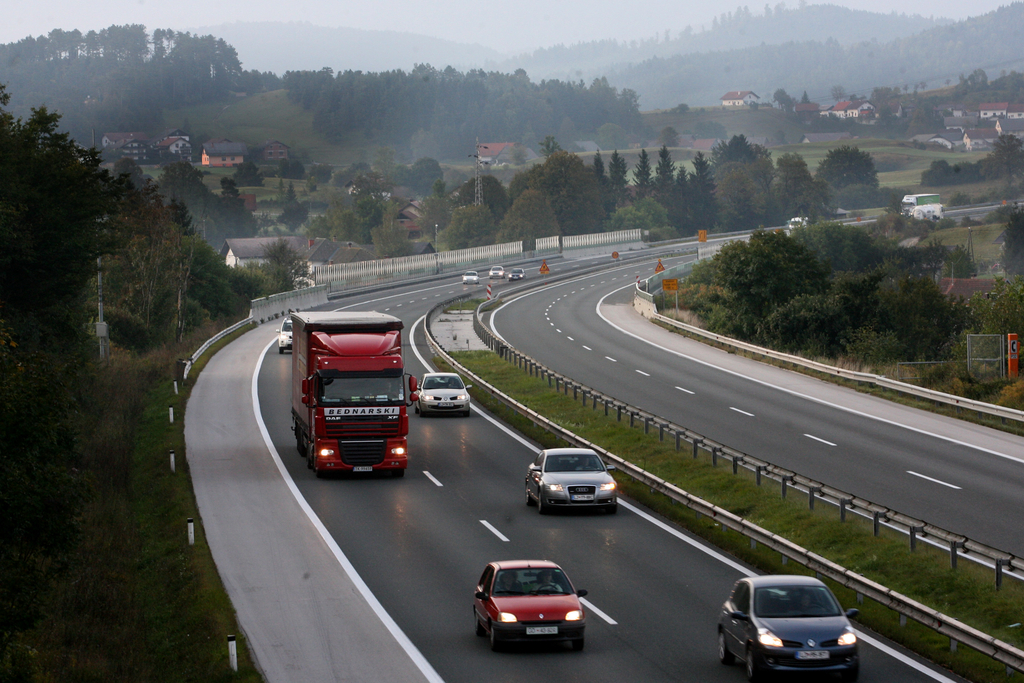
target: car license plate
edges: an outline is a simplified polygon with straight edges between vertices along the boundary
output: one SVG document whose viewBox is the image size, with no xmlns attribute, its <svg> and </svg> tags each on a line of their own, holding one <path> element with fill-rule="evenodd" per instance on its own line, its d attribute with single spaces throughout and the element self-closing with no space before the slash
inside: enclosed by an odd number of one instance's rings
<svg viewBox="0 0 1024 683">
<path fill-rule="evenodd" d="M 449 407 L 453 407 L 453 402 L 449 401 L 442 401 L 438 403 L 439 408 L 440 407 L 445 408 Z"/>
<path fill-rule="evenodd" d="M 796 659 L 803 660 L 820 660 L 829 659 L 830 655 L 828 651 L 798 651 L 796 654 Z"/>
<path fill-rule="evenodd" d="M 372 466 L 353 466 L 353 472 L 372 472 Z"/>
<path fill-rule="evenodd" d="M 576 501 L 594 501 L 594 495 L 590 494 L 575 494 L 571 496 L 571 500 Z"/>
<path fill-rule="evenodd" d="M 558 632 L 558 626 L 539 626 L 537 627 L 526 627 L 526 635 L 556 635 Z"/>
</svg>

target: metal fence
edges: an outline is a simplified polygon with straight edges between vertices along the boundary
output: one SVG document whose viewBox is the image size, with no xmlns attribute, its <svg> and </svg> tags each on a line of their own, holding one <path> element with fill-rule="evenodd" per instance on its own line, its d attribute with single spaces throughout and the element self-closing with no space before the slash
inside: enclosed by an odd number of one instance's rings
<svg viewBox="0 0 1024 683">
<path fill-rule="evenodd" d="M 735 474 L 740 467 L 753 471 L 759 484 L 763 476 L 779 482 L 783 497 L 790 490 L 805 494 L 812 509 L 816 499 L 836 503 L 844 522 L 848 512 L 858 512 L 872 518 L 876 536 L 881 526 L 906 530 L 912 550 L 920 539 L 935 539 L 948 543 L 951 566 L 955 567 L 960 554 L 984 555 L 994 560 L 996 587 L 1000 587 L 1005 569 L 1024 570 L 1024 563 L 1018 558 L 799 475 L 747 455 L 601 393 L 548 369 L 496 337 L 485 327 L 479 314 L 474 317 L 474 327 L 478 335 L 500 356 L 531 375 L 544 379 L 557 391 L 571 392 L 577 400 L 621 421 L 627 418 L 631 426 L 641 426 L 647 434 L 657 429 L 660 440 L 673 439 L 679 451 L 684 441 L 695 458 L 699 452 L 709 453 L 714 464 L 720 459 L 731 464 Z M 1004 664 L 1008 675 L 1014 670 L 1024 673 L 1024 651 L 960 622 L 803 548 L 736 515 L 699 498 L 586 440 L 514 400 L 457 362 L 438 344 L 431 331 L 431 321 L 437 312 L 466 296 L 461 296 L 438 304 L 427 314 L 425 327 L 428 343 L 447 362 L 509 408 L 571 444 L 593 449 L 634 479 L 703 515 L 711 516 L 725 528 L 731 529 L 836 582 L 950 638 L 951 649 L 962 643 Z"/>
</svg>

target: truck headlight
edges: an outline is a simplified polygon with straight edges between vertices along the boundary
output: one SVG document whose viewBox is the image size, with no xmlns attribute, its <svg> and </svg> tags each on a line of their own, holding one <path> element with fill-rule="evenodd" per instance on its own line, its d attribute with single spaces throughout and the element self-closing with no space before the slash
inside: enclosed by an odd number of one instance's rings
<svg viewBox="0 0 1024 683">
<path fill-rule="evenodd" d="M 394 455 L 404 455 L 406 452 L 406 448 L 404 447 L 399 446 L 391 449 L 391 453 Z"/>
<path fill-rule="evenodd" d="M 322 448 L 319 452 L 320 457 L 327 457 L 335 455 L 335 450 L 331 448 Z"/>
</svg>

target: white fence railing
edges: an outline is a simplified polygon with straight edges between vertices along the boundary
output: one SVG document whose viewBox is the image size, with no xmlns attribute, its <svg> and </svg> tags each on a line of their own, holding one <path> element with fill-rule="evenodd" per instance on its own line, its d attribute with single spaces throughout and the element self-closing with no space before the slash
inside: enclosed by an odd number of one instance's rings
<svg viewBox="0 0 1024 683">
<path fill-rule="evenodd" d="M 314 306 L 327 303 L 328 287 L 321 285 L 298 290 L 280 293 L 252 301 L 251 306 L 250 318 L 261 324 L 268 320 L 279 317 L 293 310 L 305 310 Z"/>
</svg>

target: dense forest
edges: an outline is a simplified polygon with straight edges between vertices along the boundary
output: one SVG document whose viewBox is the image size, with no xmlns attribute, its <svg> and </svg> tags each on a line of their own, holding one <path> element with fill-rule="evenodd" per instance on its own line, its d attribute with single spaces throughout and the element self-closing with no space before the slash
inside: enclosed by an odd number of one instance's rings
<svg viewBox="0 0 1024 683">
<path fill-rule="evenodd" d="M 556 132 L 568 144 L 580 138 L 575 135 L 594 135 L 603 124 L 614 124 L 629 132 L 638 132 L 642 124 L 636 93 L 628 89 L 617 91 L 604 79 L 595 79 L 590 85 L 549 80 L 534 84 L 522 70 L 511 74 L 477 71 L 462 73 L 450 67 L 440 71 L 428 65 L 419 65 L 409 72 L 366 73 L 350 71 L 334 74 L 332 70 L 289 72 L 282 78 L 291 100 L 314 112 L 313 127 L 334 141 L 359 132 L 379 144 L 411 149 L 413 157 L 463 158 L 474 140 L 519 142 L 534 149 L 539 139 Z"/>
<path fill-rule="evenodd" d="M 90 143 L 93 133 L 99 136 L 108 131 L 155 131 L 161 127 L 163 108 L 216 101 L 233 91 L 255 91 L 280 87 L 275 75 L 243 71 L 234 48 L 220 38 L 156 29 L 150 36 L 142 25 L 125 25 L 90 32 L 53 30 L 47 36 L 29 37 L 15 43 L 0 45 L 0 82 L 6 85 L 11 96 L 10 111 L 18 117 L 27 117 L 31 107 L 45 106 L 63 114 L 62 124 L 79 142 Z"/>
</svg>

